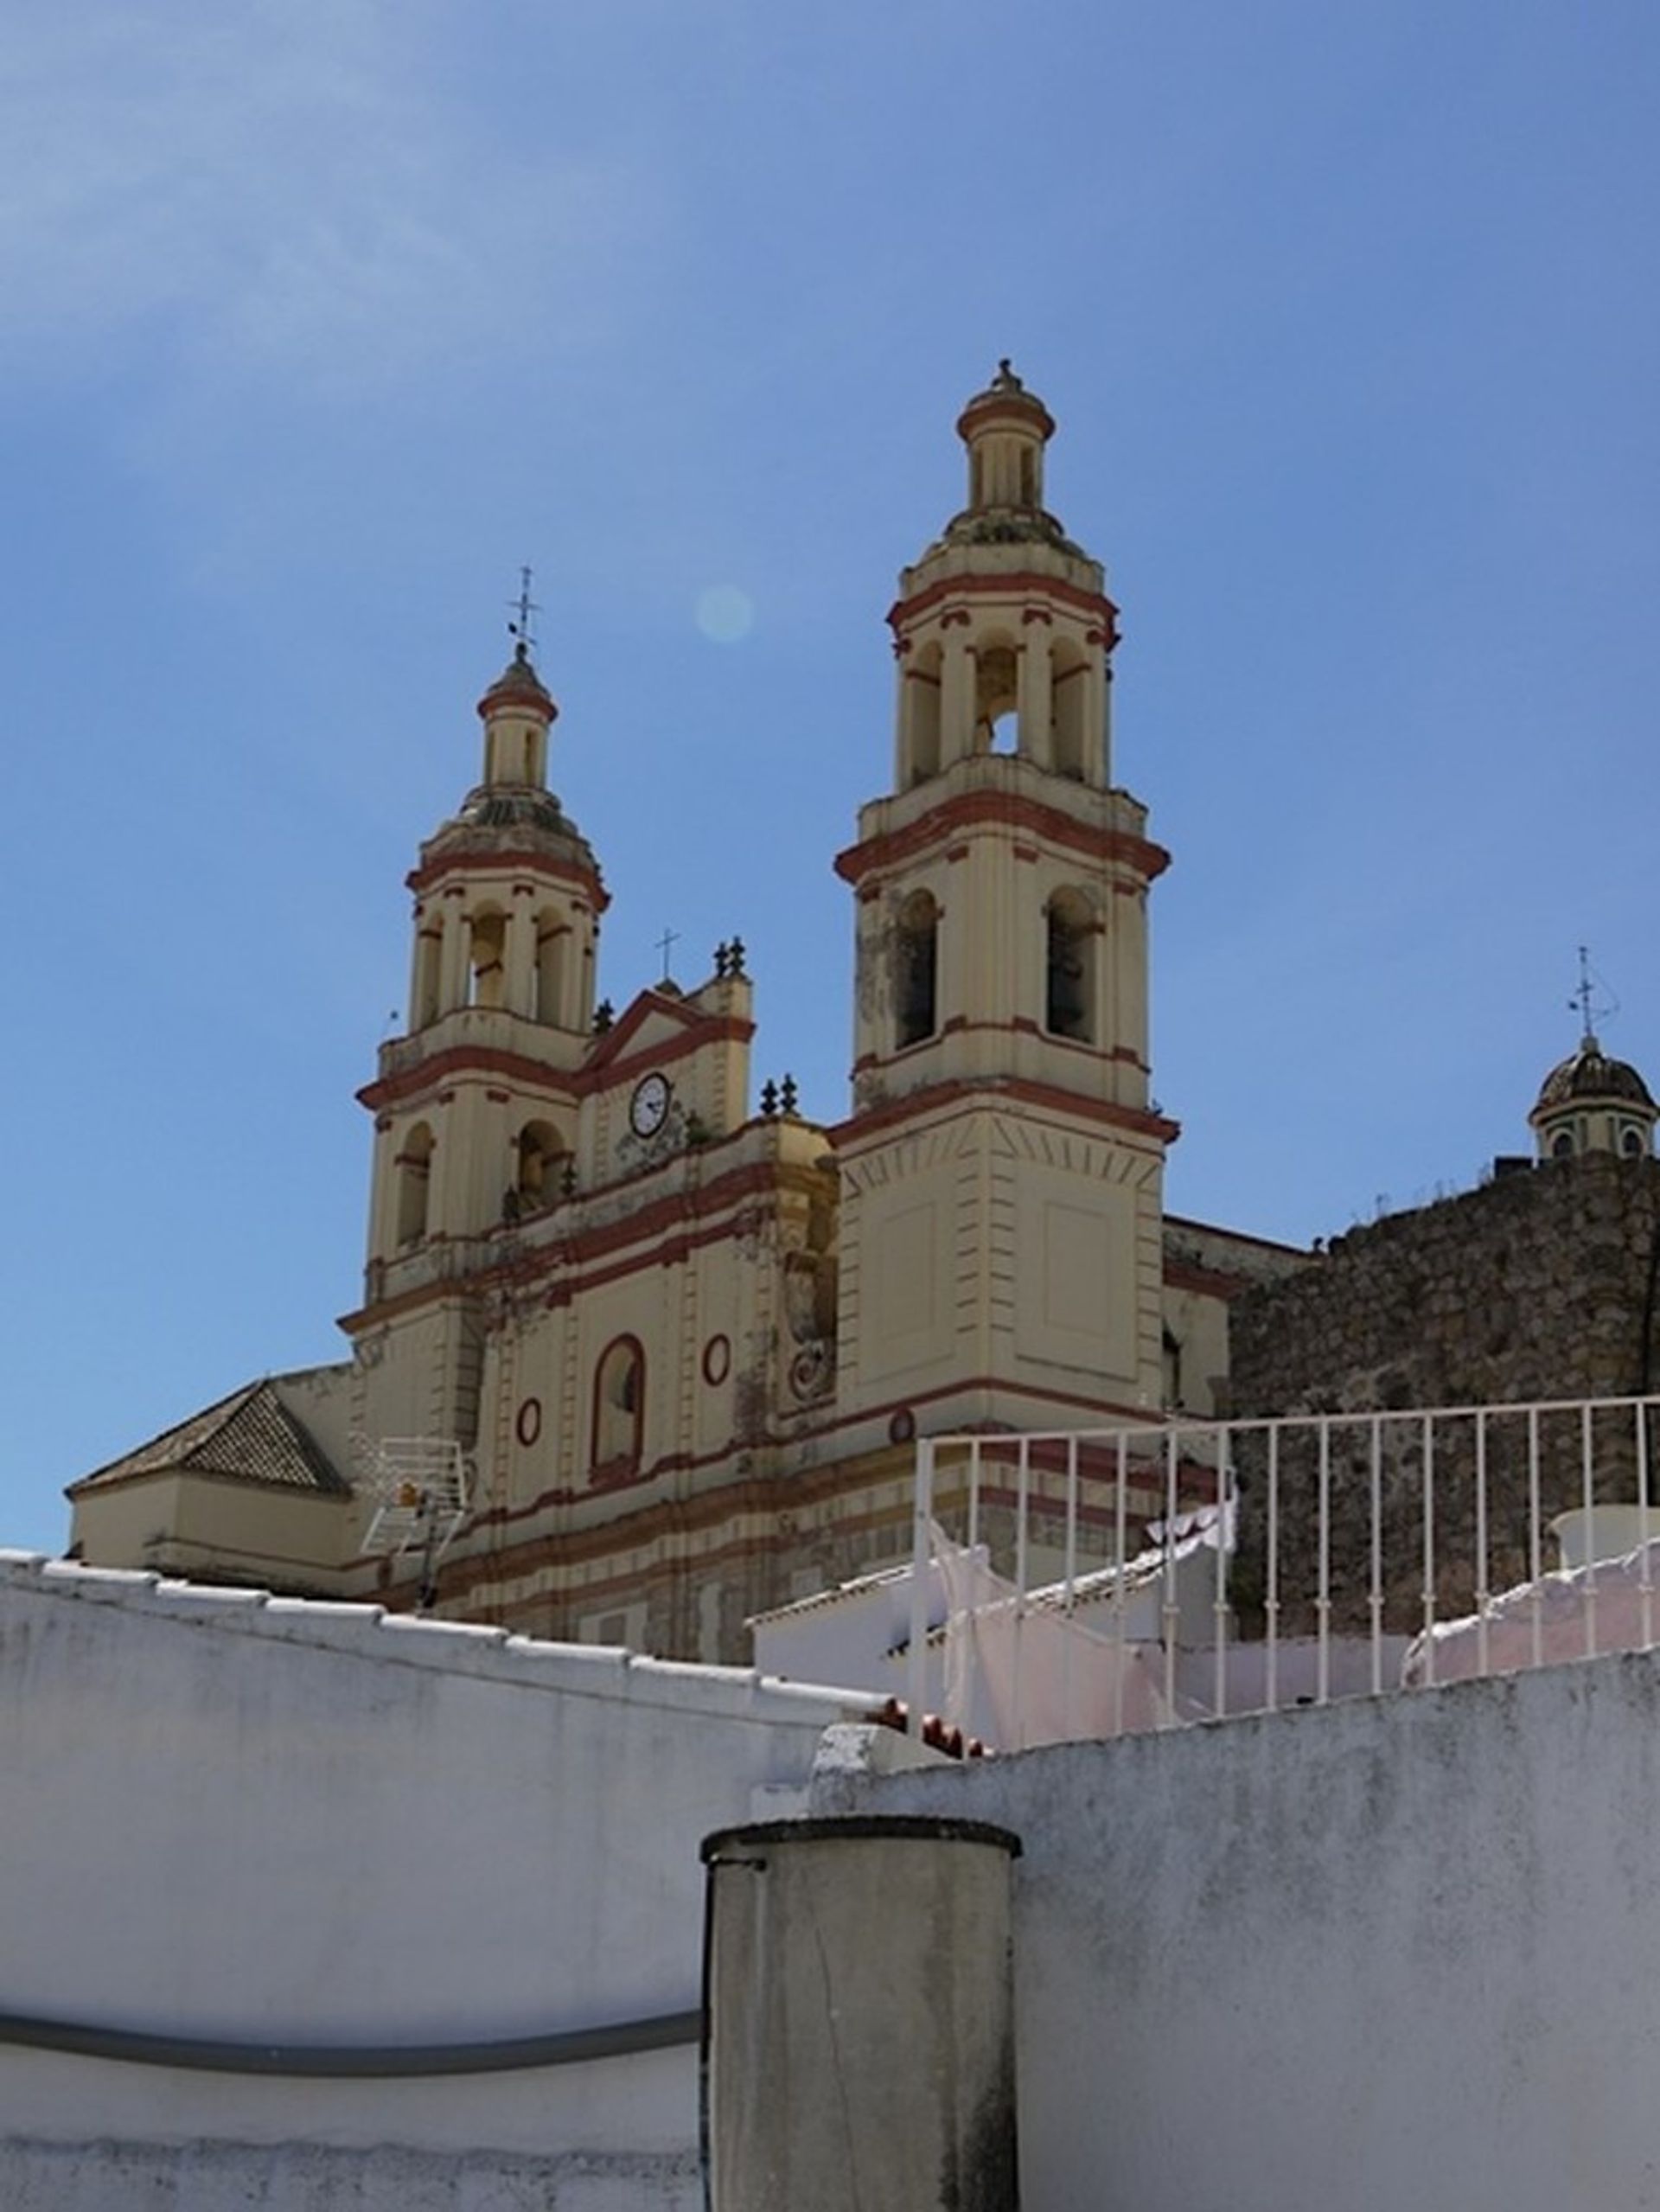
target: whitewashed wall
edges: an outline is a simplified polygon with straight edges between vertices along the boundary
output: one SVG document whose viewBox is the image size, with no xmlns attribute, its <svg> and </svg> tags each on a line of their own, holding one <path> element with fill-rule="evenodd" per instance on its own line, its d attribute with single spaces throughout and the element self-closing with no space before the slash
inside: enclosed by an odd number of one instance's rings
<svg viewBox="0 0 1660 2212">
<path fill-rule="evenodd" d="M 702 1880 L 696 1846 L 707 1830 L 788 1807 L 826 1725 L 851 1709 L 836 1693 L 779 1686 L 737 1671 L 672 1665 L 380 1614 L 378 1608 L 271 1601 L 0 1554 L 0 2011 L 178 2036 L 317 2044 L 487 2042 L 678 2011 L 699 2004 Z M 518 2205 L 569 2208 L 690 2207 L 696 2200 L 696 2047 L 537 2071 L 386 2082 L 246 2078 L 92 2060 L 0 2045 L 0 2202 L 38 2212 L 93 2212 L 131 2200 L 195 2212 L 249 2198 L 271 2207 Z"/>
<path fill-rule="evenodd" d="M 1660 2139 L 1653 2093 L 1660 2011 L 1660 1658 L 1648 1653 L 1101 1745 L 1064 1745 L 967 1767 L 869 1780 L 850 1764 L 820 1789 L 817 1810 L 946 1812 L 1001 1824 L 1025 1839 L 1017 1872 L 1015 1940 L 1024 2212 L 1313 2212 L 1458 2207 L 1460 2212 L 1646 2212 L 1660 2204 Z"/>
</svg>

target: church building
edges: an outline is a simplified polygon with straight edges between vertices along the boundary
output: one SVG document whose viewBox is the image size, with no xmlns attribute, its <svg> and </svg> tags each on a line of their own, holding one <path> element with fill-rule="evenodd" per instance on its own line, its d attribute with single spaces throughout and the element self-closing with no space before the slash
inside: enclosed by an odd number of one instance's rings
<svg viewBox="0 0 1660 2212">
<path fill-rule="evenodd" d="M 1227 1305 L 1240 1288 L 1299 1269 L 1307 1254 L 1165 1215 L 1163 1163 L 1178 1130 L 1150 1098 L 1148 901 L 1169 858 L 1112 773 L 1110 695 L 1118 617 L 1101 569 L 1045 505 L 1050 414 L 1006 364 L 958 418 L 967 463 L 967 503 L 902 577 L 889 620 L 897 670 L 891 774 L 833 864 L 847 886 L 855 944 L 850 1110 L 830 1128 L 803 1119 L 788 1085 L 751 1096 L 752 988 L 736 939 L 694 988 L 660 982 L 615 1015 L 597 994 L 597 937 L 608 899 L 597 857 L 546 783 L 557 707 L 523 641 L 482 698 L 480 780 L 421 848 L 414 871 L 407 1033 L 386 1043 L 361 1098 L 374 1130 L 362 1301 L 342 1320 L 350 1359 L 252 1384 L 72 1486 L 76 1553 L 92 1562 L 413 1606 L 534 1633 L 715 1660 L 746 1657 L 745 1619 L 909 1551 L 914 1440 L 925 1434 L 1085 1429 L 1208 1410 L 1227 1366 Z"/>
</svg>

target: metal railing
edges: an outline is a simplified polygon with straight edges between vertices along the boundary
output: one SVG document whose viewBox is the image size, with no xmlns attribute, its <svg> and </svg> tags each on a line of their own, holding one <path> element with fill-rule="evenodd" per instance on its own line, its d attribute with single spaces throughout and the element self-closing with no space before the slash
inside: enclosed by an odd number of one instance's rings
<svg viewBox="0 0 1660 2212">
<path fill-rule="evenodd" d="M 1042 1435 L 969 1435 L 918 1442 L 908 1698 L 914 1727 L 930 1707 L 1003 1746 L 1266 1710 L 1654 1645 L 1660 1516 L 1652 1486 L 1660 1397 L 1350 1412 Z M 946 1627 L 929 1632 L 926 1602 L 929 1559 L 965 1562 Z M 961 1657 L 972 1646 L 981 1710 L 964 1712 Z"/>
</svg>

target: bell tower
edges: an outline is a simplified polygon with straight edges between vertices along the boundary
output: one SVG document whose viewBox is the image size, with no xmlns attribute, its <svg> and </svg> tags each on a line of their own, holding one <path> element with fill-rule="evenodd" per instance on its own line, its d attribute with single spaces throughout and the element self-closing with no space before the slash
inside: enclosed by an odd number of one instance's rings
<svg viewBox="0 0 1660 2212">
<path fill-rule="evenodd" d="M 852 1114 L 835 1134 L 841 1178 L 842 1374 L 851 1410 L 911 1417 L 926 1425 L 1076 1426 L 1085 1409 L 1148 1414 L 1160 1404 L 1162 1162 L 1177 1129 L 1149 1103 L 1146 893 L 1169 857 L 1146 836 L 1146 809 L 1111 781 L 1109 697 L 1118 617 L 1101 568 L 1045 507 L 1044 465 L 1054 419 L 1006 362 L 958 418 L 967 460 L 967 503 L 902 579 L 891 616 L 897 672 L 892 791 L 860 809 L 858 840 L 836 862 L 858 900 Z"/>
<path fill-rule="evenodd" d="M 575 1172 L 582 1090 L 577 1076 L 593 1044 L 594 973 L 599 919 L 608 902 L 594 853 L 546 785 L 548 738 L 558 712 L 521 635 L 511 661 L 477 703 L 482 731 L 482 779 L 423 847 L 407 883 L 414 899 L 407 1032 L 381 1045 L 376 1077 L 358 1096 L 375 1117 L 365 1307 L 345 1323 L 361 1346 L 408 1375 L 407 1388 L 384 1378 L 376 1395 L 393 1404 L 380 1425 L 392 1433 L 455 1437 L 469 1445 L 476 1413 L 478 1325 L 466 1285 L 485 1257 L 479 1239 L 556 1201 Z"/>
</svg>

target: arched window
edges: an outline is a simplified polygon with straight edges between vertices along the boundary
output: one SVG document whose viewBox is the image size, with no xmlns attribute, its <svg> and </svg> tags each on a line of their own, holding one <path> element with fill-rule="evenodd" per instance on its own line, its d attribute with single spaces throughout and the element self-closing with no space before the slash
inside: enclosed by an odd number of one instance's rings
<svg viewBox="0 0 1660 2212">
<path fill-rule="evenodd" d="M 920 890 L 907 899 L 901 910 L 895 934 L 894 969 L 897 1047 L 903 1048 L 932 1036 L 936 1027 L 938 907 L 929 893 Z"/>
<path fill-rule="evenodd" d="M 486 908 L 474 914 L 470 918 L 469 955 L 469 1004 L 481 1007 L 500 1007 L 505 1001 L 507 917 L 498 910 Z"/>
<path fill-rule="evenodd" d="M 1013 639 L 995 632 L 980 642 L 975 660 L 975 723 L 974 747 L 974 751 L 1014 751 L 1017 746 L 1018 656 Z"/>
<path fill-rule="evenodd" d="M 1044 1026 L 1052 1035 L 1083 1042 L 1094 1040 L 1095 961 L 1095 929 L 1089 905 L 1079 892 L 1063 889 L 1052 895 L 1046 910 L 1046 998 Z"/>
<path fill-rule="evenodd" d="M 1574 1156 L 1574 1144 L 1573 1135 L 1566 1128 L 1558 1131 L 1551 1141 L 1550 1151 L 1552 1158 L 1561 1159 Z"/>
<path fill-rule="evenodd" d="M 552 1203 L 561 1195 L 561 1180 L 570 1154 L 556 1128 L 545 1122 L 536 1121 L 527 1123 L 520 1131 L 515 1145 L 514 1187 L 521 1209 L 528 1211 Z"/>
<path fill-rule="evenodd" d="M 630 1335 L 616 1338 L 603 1352 L 595 1370 L 591 1480 L 617 1480 L 638 1470 L 642 1447 L 645 1362 L 642 1350 L 636 1338 Z"/>
<path fill-rule="evenodd" d="M 1639 1130 L 1634 1126 L 1627 1125 L 1623 1130 L 1621 1139 L 1621 1150 L 1624 1156 L 1629 1158 L 1641 1157 L 1644 1150 L 1643 1138 Z"/>
<path fill-rule="evenodd" d="M 426 1234 L 431 1167 L 434 1141 L 430 1127 L 423 1122 L 412 1128 L 396 1160 L 396 1230 L 398 1244 L 404 1246 L 418 1241 Z"/>
</svg>

